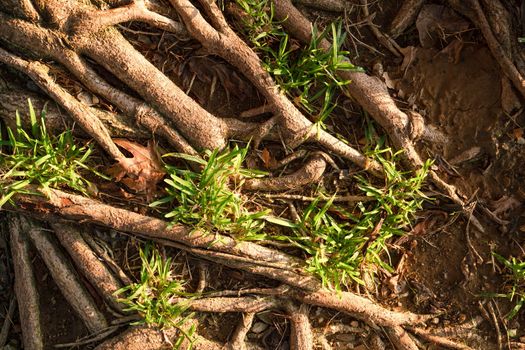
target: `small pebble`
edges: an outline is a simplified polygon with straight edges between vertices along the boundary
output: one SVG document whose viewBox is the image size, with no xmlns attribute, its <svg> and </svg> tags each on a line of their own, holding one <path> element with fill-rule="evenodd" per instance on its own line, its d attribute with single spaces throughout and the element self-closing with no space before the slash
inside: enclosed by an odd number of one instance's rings
<svg viewBox="0 0 525 350">
<path fill-rule="evenodd" d="M 436 325 L 439 324 L 440 320 L 438 317 L 433 318 L 431 319 L 431 323 L 436 324 Z"/>
<path fill-rule="evenodd" d="M 262 322 L 257 322 L 252 326 L 251 330 L 252 332 L 257 334 L 261 333 L 267 329 L 268 327 L 268 325 Z"/>
<path fill-rule="evenodd" d="M 351 321 L 350 325 L 353 327 L 357 328 L 358 326 L 359 328 L 359 322 L 354 320 L 355 321 Z"/>
</svg>

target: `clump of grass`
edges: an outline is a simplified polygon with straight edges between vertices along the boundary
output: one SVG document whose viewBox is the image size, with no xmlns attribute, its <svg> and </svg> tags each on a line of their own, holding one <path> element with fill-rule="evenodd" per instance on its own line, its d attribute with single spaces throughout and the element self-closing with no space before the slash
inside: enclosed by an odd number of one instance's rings
<svg viewBox="0 0 525 350">
<path fill-rule="evenodd" d="M 348 286 L 352 282 L 363 284 L 362 275 L 371 264 L 377 264 L 389 271 L 393 271 L 389 261 L 381 257 L 388 254 L 387 240 L 395 235 L 403 235 L 413 216 L 427 198 L 420 190 L 432 162 L 426 162 L 424 167 L 412 176 L 408 173 L 397 170 L 395 165 L 400 152 L 394 153 L 389 149 L 377 149 L 370 154 L 382 164 L 385 170 L 385 186 L 376 187 L 363 177 L 356 176 L 359 189 L 374 200 L 365 203 L 359 202 L 352 212 L 333 205 L 333 198 L 320 207 L 318 200 L 312 202 L 302 213 L 298 223 L 281 220 L 273 222 L 292 228 L 292 235 L 284 235 L 274 236 L 274 239 L 291 241 L 307 254 L 308 270 L 320 277 L 324 286 L 338 290 L 344 285 Z M 338 213 L 336 217 L 331 213 Z"/>
<path fill-rule="evenodd" d="M 51 188 L 66 187 L 86 194 L 89 182 L 80 175 L 81 170 L 95 171 L 85 164 L 92 151 L 90 147 L 82 146 L 77 146 L 70 131 L 66 131 L 56 136 L 48 134 L 45 125 L 45 111 L 41 111 L 39 119 L 29 99 L 29 115 L 31 123 L 31 133 L 27 133 L 22 127 L 21 118 L 17 110 L 16 119 L 16 130 L 7 129 L 8 139 L 2 140 L 0 135 L 0 207 L 11 200 L 12 196 L 18 193 L 28 193 L 26 187 L 31 184 L 37 185 L 44 190 Z"/>
<path fill-rule="evenodd" d="M 246 35 L 256 50 L 261 54 L 263 64 L 268 72 L 272 75 L 283 91 L 300 107 L 310 114 L 318 126 L 325 127 L 324 123 L 336 106 L 336 92 L 341 90 L 351 81 L 340 79 L 336 73 L 338 71 L 363 71 L 360 67 L 355 66 L 345 57 L 350 53 L 341 49 L 346 36 L 342 29 L 341 21 L 332 24 L 325 30 L 320 33 L 314 25 L 311 41 L 304 49 L 290 44 L 290 38 L 279 23 L 274 20 L 273 4 L 268 0 L 237 0 L 237 4 L 247 13 L 247 19 L 243 21 Z M 331 39 L 331 48 L 326 51 L 320 46 L 323 39 Z"/>
<path fill-rule="evenodd" d="M 193 314 L 187 312 L 187 306 L 182 302 L 177 303 L 173 300 L 180 297 L 189 295 L 184 288 L 185 282 L 178 279 L 172 274 L 173 263 L 171 258 L 163 258 L 159 251 L 151 244 L 146 244 L 144 248 L 139 250 L 139 253 L 142 265 L 140 275 L 140 280 L 121 289 L 114 293 L 118 296 L 125 295 L 117 300 L 127 306 L 127 311 L 133 311 L 138 312 L 142 319 L 132 324 L 146 324 L 156 326 L 162 328 L 177 328 L 182 334 L 174 344 L 174 348 L 178 349 L 186 338 L 191 344 L 193 340 L 192 338 L 195 330 L 194 326 L 187 328 L 186 324 Z"/>
<path fill-rule="evenodd" d="M 495 294 L 494 296 L 505 298 L 516 304 L 514 306 L 507 316 L 508 320 L 514 318 L 525 304 L 525 261 L 512 257 L 508 260 L 501 256 L 495 253 L 492 253 L 500 263 L 504 265 L 508 273 L 508 284 L 505 286 L 506 292 L 504 293 Z"/>
<path fill-rule="evenodd" d="M 252 212 L 247 209 L 248 199 L 242 195 L 240 188 L 246 178 L 251 178 L 263 175 L 263 172 L 246 169 L 242 167 L 248 148 L 240 148 L 236 145 L 234 148 L 220 152 L 218 150 L 206 152 L 205 159 L 179 154 L 168 154 L 163 157 L 175 156 L 199 164 L 203 169 L 199 172 L 181 169 L 167 165 L 167 171 L 169 178 L 165 180 L 166 185 L 167 196 L 151 204 L 154 208 L 168 203 L 171 207 L 165 217 L 171 219 L 173 223 L 184 223 L 196 229 L 202 229 L 208 232 L 221 232 L 231 234 L 240 239 L 258 239 L 262 237 L 258 234 L 264 226 L 264 218 L 269 211 L 260 211 Z"/>
</svg>

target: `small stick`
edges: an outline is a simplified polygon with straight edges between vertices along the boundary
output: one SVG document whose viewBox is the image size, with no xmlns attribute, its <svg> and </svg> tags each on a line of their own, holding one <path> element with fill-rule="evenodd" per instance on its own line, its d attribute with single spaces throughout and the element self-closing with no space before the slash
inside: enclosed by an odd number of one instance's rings
<svg viewBox="0 0 525 350">
<path fill-rule="evenodd" d="M 264 105 L 257 107 L 246 110 L 240 113 L 239 117 L 244 118 L 249 118 L 261 115 L 267 113 L 271 113 L 272 109 L 267 105 Z"/>
<path fill-rule="evenodd" d="M 39 296 L 30 256 L 30 247 L 19 216 L 11 214 L 9 222 L 11 251 L 14 266 L 15 278 L 15 292 L 18 302 L 18 307 L 22 330 L 22 339 L 25 349 L 40 350 L 44 348 L 43 343 L 43 337 L 40 320 Z"/>
</svg>

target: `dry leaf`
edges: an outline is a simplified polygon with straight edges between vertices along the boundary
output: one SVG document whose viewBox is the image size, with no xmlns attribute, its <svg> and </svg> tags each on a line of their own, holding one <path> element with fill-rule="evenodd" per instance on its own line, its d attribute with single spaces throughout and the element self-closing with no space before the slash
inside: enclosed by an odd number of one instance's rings
<svg viewBox="0 0 525 350">
<path fill-rule="evenodd" d="M 123 139 L 114 139 L 115 144 L 123 148 L 134 156 L 131 158 L 125 158 L 110 168 L 108 172 L 115 180 L 123 183 L 130 189 L 140 193 L 145 191 L 149 198 L 155 190 L 157 185 L 163 178 L 165 174 L 164 168 L 161 162 L 160 157 L 156 150 L 153 142 L 148 142 L 148 146 L 146 147 L 134 142 Z"/>
<path fill-rule="evenodd" d="M 267 148 L 262 149 L 261 158 L 263 162 L 265 168 L 268 169 L 272 167 L 275 163 L 275 161 L 271 155 Z"/>
</svg>

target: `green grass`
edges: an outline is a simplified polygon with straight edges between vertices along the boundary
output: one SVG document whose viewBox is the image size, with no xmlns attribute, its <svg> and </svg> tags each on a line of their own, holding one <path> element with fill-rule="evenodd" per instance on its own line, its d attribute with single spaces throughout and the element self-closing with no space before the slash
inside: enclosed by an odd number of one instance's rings
<svg viewBox="0 0 525 350">
<path fill-rule="evenodd" d="M 345 34 L 342 29 L 342 22 L 333 23 L 320 34 L 314 25 L 311 42 L 305 47 L 300 48 L 290 42 L 290 37 L 283 29 L 279 22 L 274 20 L 273 11 L 273 6 L 269 0 L 237 0 L 237 4 L 243 9 L 247 16 L 243 23 L 245 35 L 259 54 L 265 68 L 273 77 L 284 92 L 316 122 L 318 126 L 325 127 L 325 122 L 336 106 L 336 100 L 337 92 L 342 90 L 350 81 L 341 79 L 337 76 L 336 71 L 363 71 L 360 67 L 355 66 L 345 57 L 350 53 L 343 50 L 342 46 L 345 40 Z M 331 48 L 327 51 L 323 50 L 320 45 L 323 39 L 331 39 Z"/>
<path fill-rule="evenodd" d="M 391 237 L 403 235 L 417 211 L 428 198 L 420 191 L 432 162 L 427 162 L 415 175 L 397 170 L 395 165 L 401 152 L 393 154 L 390 149 L 377 149 L 369 154 L 382 164 L 385 170 L 385 185 L 377 188 L 362 176 L 356 176 L 359 189 L 374 200 L 366 203 L 359 202 L 352 211 L 333 204 L 331 199 L 321 206 L 317 199 L 304 209 L 298 224 L 282 219 L 273 221 L 291 229 L 292 234 L 279 234 L 273 239 L 290 241 L 303 250 L 307 257 L 308 270 L 318 276 L 326 287 L 338 290 L 353 283 L 363 283 L 362 277 L 364 272 L 374 273 L 369 267 L 378 265 L 388 271 L 392 271 L 388 253 L 388 241 Z"/>
<path fill-rule="evenodd" d="M 218 150 L 206 152 L 204 159 L 181 154 L 168 154 L 163 157 L 177 157 L 199 164 L 203 169 L 199 172 L 181 169 L 167 164 L 166 168 L 169 178 L 165 180 L 167 196 L 151 204 L 152 207 L 168 205 L 168 212 L 164 215 L 174 223 L 184 223 L 196 229 L 202 229 L 207 232 L 220 232 L 230 234 L 240 239 L 261 239 L 260 233 L 264 226 L 264 218 L 269 211 L 249 211 L 248 206 L 248 198 L 241 193 L 240 189 L 245 179 L 264 175 L 263 172 L 246 169 L 242 167 L 248 148 L 236 147 L 219 152 Z"/>
<path fill-rule="evenodd" d="M 172 274 L 173 263 L 171 258 L 163 258 L 159 251 L 151 244 L 146 244 L 144 248 L 139 250 L 141 264 L 140 280 L 119 290 L 115 294 L 121 297 L 117 300 L 127 306 L 126 310 L 131 311 L 138 312 L 142 319 L 132 325 L 145 324 L 156 326 L 162 328 L 177 328 L 182 334 L 174 344 L 174 348 L 178 349 L 181 345 L 184 339 L 188 339 L 192 344 L 192 339 L 195 329 L 193 326 L 189 327 L 184 326 L 193 315 L 187 312 L 187 306 L 183 303 L 173 303 L 175 298 L 192 296 L 185 292 L 185 282 L 178 279 Z"/>
<path fill-rule="evenodd" d="M 512 257 L 508 260 L 497 254 L 493 252 L 493 254 L 500 263 L 503 264 L 507 272 L 508 278 L 508 282 L 505 288 L 505 293 L 494 294 L 494 296 L 505 298 L 516 304 L 514 306 L 507 316 L 508 319 L 515 317 L 525 304 L 525 261 Z"/>
<path fill-rule="evenodd" d="M 29 99 L 29 116 L 31 123 L 31 133 L 26 132 L 22 127 L 21 118 L 17 110 L 16 119 L 16 130 L 7 129 L 8 139 L 1 139 L 2 134 L 0 129 L 0 208 L 8 202 L 12 202 L 12 196 L 18 193 L 27 193 L 26 187 L 31 184 L 36 185 L 43 189 L 66 187 L 86 194 L 89 183 L 81 175 L 82 170 L 95 171 L 86 165 L 92 151 L 90 147 L 76 145 L 71 132 L 67 131 L 55 136 L 48 134 L 45 125 L 45 110 L 38 117 Z"/>
</svg>

